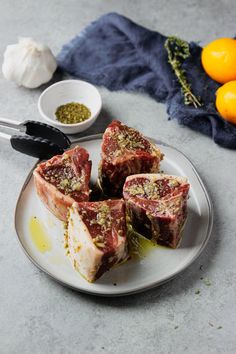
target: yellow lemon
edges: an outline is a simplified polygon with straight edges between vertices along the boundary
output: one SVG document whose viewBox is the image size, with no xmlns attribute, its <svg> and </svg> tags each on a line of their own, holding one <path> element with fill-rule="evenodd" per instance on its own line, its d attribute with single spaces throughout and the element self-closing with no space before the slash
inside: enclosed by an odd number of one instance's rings
<svg viewBox="0 0 236 354">
<path fill-rule="evenodd" d="M 236 80 L 228 82 L 219 88 L 216 93 L 216 107 L 218 111 L 224 119 L 234 124 L 236 124 Z"/>
<path fill-rule="evenodd" d="M 236 40 L 229 38 L 220 38 L 210 43 L 203 48 L 201 58 L 203 67 L 206 72 L 211 78 L 220 83 L 225 83 L 229 81 L 236 80 Z"/>
</svg>

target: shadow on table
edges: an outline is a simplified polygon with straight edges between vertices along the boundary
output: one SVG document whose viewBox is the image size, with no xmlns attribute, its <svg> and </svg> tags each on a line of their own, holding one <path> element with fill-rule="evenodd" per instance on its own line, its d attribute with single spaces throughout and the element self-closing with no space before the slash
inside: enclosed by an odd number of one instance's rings
<svg viewBox="0 0 236 354">
<path fill-rule="evenodd" d="M 67 79 L 71 79 L 71 77 L 64 73 L 61 69 L 57 68 L 53 75 L 52 79 L 48 82 L 35 89 L 41 93 L 42 92 L 47 88 L 52 85 L 60 81 Z"/>
<path fill-rule="evenodd" d="M 70 135 L 69 137 L 73 143 L 73 140 L 86 136 L 92 135 L 95 134 L 103 133 L 109 124 L 114 118 L 106 107 L 103 107 L 97 119 L 93 125 L 85 131 L 81 133 L 73 135 L 73 136 Z"/>
</svg>

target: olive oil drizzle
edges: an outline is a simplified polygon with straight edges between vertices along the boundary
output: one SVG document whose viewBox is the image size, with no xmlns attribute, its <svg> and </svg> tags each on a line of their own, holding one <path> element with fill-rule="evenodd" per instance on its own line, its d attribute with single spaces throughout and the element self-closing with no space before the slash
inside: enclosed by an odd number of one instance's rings
<svg viewBox="0 0 236 354">
<path fill-rule="evenodd" d="M 29 229 L 32 242 L 39 252 L 44 253 L 52 250 L 52 243 L 43 225 L 40 221 L 36 216 L 32 216 L 29 221 Z"/>
<path fill-rule="evenodd" d="M 147 256 L 151 251 L 159 246 L 155 243 L 136 232 L 130 224 L 128 224 L 128 228 L 127 229 L 128 233 L 127 235 L 128 237 L 129 251 L 131 258 L 137 260 L 137 259 L 141 259 Z"/>
</svg>

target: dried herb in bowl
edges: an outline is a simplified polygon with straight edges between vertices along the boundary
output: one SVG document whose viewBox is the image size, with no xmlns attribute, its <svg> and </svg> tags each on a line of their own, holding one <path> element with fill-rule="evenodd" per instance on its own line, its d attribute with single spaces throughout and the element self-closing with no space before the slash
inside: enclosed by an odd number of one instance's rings
<svg viewBox="0 0 236 354">
<path fill-rule="evenodd" d="M 91 112 L 88 107 L 83 104 L 81 104 L 77 102 L 72 102 L 65 104 L 58 107 L 55 113 L 57 120 L 62 123 L 67 124 L 74 124 L 82 122 L 86 120 L 91 117 Z"/>
</svg>

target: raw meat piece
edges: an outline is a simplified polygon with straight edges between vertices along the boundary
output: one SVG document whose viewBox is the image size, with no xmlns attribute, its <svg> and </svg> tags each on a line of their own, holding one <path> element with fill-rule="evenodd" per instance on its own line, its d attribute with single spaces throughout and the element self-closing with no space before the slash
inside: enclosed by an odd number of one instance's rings
<svg viewBox="0 0 236 354">
<path fill-rule="evenodd" d="M 45 162 L 40 163 L 34 171 L 34 180 L 37 192 L 40 198 L 47 208 L 58 218 L 63 221 L 66 221 L 68 209 L 75 201 L 89 201 L 89 183 L 91 171 L 91 161 L 89 161 L 89 154 L 84 148 L 77 146 L 76 147 L 65 152 L 64 154 L 55 156 Z"/>
<path fill-rule="evenodd" d="M 71 260 L 74 267 L 87 281 L 92 282 L 99 278 L 105 272 L 110 269 L 114 265 L 126 260 L 128 255 L 127 247 L 126 228 L 125 203 L 123 199 L 118 200 L 109 200 L 98 202 L 86 202 L 76 203 L 69 209 L 68 226 L 66 236 L 66 240 Z"/>
<path fill-rule="evenodd" d="M 107 128 L 103 136 L 101 161 L 99 168 L 99 183 L 105 194 L 109 196 L 120 196 L 122 193 L 122 188 L 127 176 L 139 173 L 145 173 L 158 172 L 160 162 L 164 156 L 154 143 L 152 143 L 136 130 L 125 125 L 118 121 L 113 121 Z"/>
<path fill-rule="evenodd" d="M 187 215 L 187 202 L 189 186 L 186 178 L 161 174 L 140 174 L 127 177 L 123 190 L 123 195 L 126 201 L 126 205 L 130 220 L 134 229 L 141 234 L 157 243 L 176 248 L 181 238 L 181 234 Z"/>
</svg>

